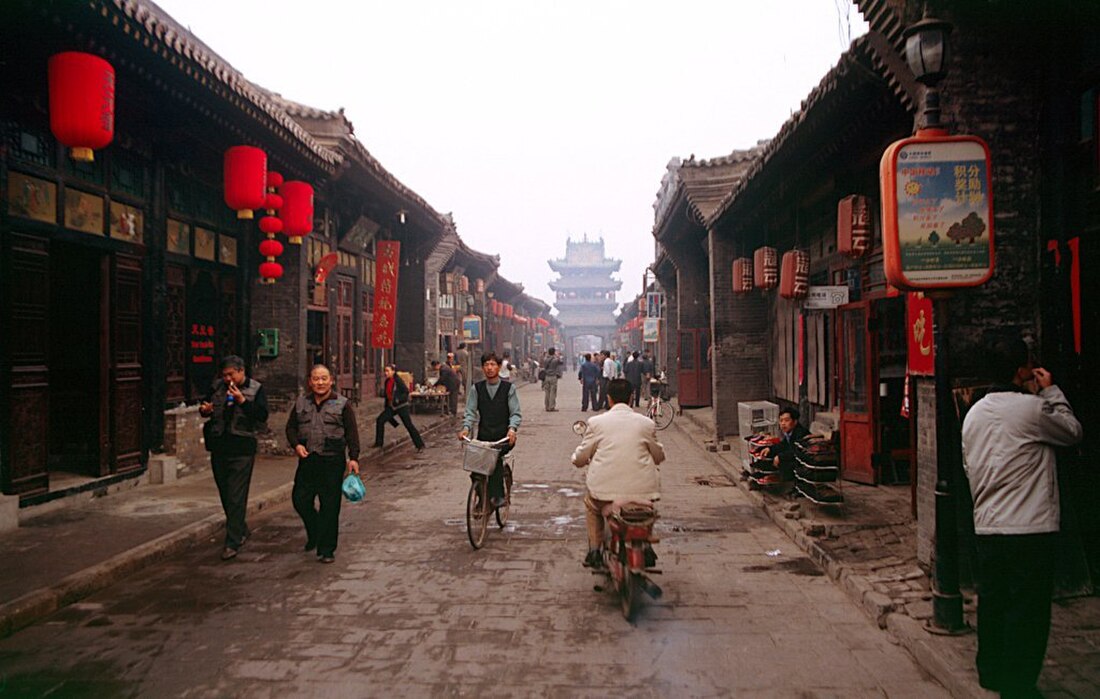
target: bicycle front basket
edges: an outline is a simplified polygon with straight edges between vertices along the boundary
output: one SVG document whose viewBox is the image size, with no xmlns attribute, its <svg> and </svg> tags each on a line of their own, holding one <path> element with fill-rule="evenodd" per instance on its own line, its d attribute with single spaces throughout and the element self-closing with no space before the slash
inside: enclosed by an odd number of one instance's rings
<svg viewBox="0 0 1100 699">
<path fill-rule="evenodd" d="M 465 442 L 463 466 L 464 470 L 487 476 L 491 474 L 495 469 L 499 453 L 498 449 L 481 442 Z"/>
</svg>

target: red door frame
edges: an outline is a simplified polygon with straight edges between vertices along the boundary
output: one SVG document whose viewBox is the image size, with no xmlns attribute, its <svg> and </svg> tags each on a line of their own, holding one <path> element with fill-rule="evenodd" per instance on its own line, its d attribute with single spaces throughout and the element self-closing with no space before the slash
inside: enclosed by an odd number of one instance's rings
<svg viewBox="0 0 1100 699">
<path fill-rule="evenodd" d="M 709 328 L 684 328 L 679 330 L 678 338 L 678 402 L 681 407 L 708 407 L 712 404 L 711 369 L 708 359 L 709 337 Z"/>
<path fill-rule="evenodd" d="M 865 300 L 841 306 L 838 310 L 837 336 L 835 343 L 841 386 L 838 392 L 841 408 L 840 428 L 842 476 L 847 480 L 874 485 L 880 481 L 873 455 L 878 452 L 876 356 L 877 342 L 872 328 L 873 308 L 871 301 Z M 862 350 L 862 366 L 858 365 L 856 350 Z M 864 383 L 861 387 L 857 381 L 860 377 Z M 856 399 L 853 388 L 861 395 Z"/>
</svg>

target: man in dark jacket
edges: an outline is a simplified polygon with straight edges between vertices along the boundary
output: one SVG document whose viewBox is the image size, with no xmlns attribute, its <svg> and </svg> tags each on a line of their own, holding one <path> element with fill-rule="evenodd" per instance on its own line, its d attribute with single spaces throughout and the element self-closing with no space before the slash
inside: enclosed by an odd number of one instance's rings
<svg viewBox="0 0 1100 699">
<path fill-rule="evenodd" d="M 515 386 L 499 377 L 500 361 L 494 352 L 487 352 L 481 356 L 481 367 L 486 378 L 474 384 L 467 399 L 462 429 L 458 436 L 461 441 L 469 435 L 474 423 L 478 423 L 477 440 L 491 442 L 507 437 L 508 443 L 500 452 L 495 469 L 489 478 L 488 488 L 490 503 L 494 508 L 504 505 L 504 471 L 500 466 L 502 456 L 515 445 L 517 433 L 522 421 L 519 398 Z"/>
<path fill-rule="evenodd" d="M 637 407 L 639 403 L 642 380 L 642 363 L 639 358 L 641 353 L 634 351 L 625 365 L 623 369 L 624 376 L 630 384 L 632 389 L 630 400 L 628 404 L 632 407 Z"/>
<path fill-rule="evenodd" d="M 580 367 L 578 371 L 578 376 L 582 389 L 582 412 L 586 412 L 591 404 L 593 410 L 598 410 L 598 392 L 601 375 L 601 368 L 592 361 L 591 353 L 585 353 Z"/>
<path fill-rule="evenodd" d="M 772 458 L 775 465 L 779 467 L 780 476 L 784 480 L 791 480 L 794 475 L 794 454 L 793 443 L 809 434 L 808 430 L 799 423 L 800 413 L 796 408 L 785 408 L 779 412 L 780 442 L 773 446 L 769 447 L 767 456 Z"/>
<path fill-rule="evenodd" d="M 221 559 L 228 560 L 236 557 L 239 549 L 249 535 L 246 519 L 247 503 L 251 477 L 257 448 L 257 434 L 265 425 L 268 415 L 266 393 L 259 382 L 246 376 L 243 358 L 231 354 L 221 360 L 220 377 L 199 406 L 200 415 L 209 418 L 203 429 L 205 446 L 211 454 L 212 470 L 226 517 L 226 534 Z"/>
<path fill-rule="evenodd" d="M 318 561 L 332 564 L 338 539 L 338 523 L 341 506 L 341 485 L 346 473 L 359 473 L 358 459 L 360 447 L 354 410 L 347 398 L 334 392 L 331 371 L 325 365 L 315 365 L 311 371 L 309 379 L 310 394 L 299 397 L 293 406 L 286 427 L 286 436 L 299 458 L 292 494 L 293 506 L 303 521 L 307 537 L 305 551 L 317 550 Z"/>
<path fill-rule="evenodd" d="M 432 360 L 431 365 L 432 369 L 438 372 L 438 377 L 437 385 L 442 386 L 448 391 L 447 398 L 447 407 L 443 414 L 448 414 L 453 415 L 457 414 L 457 403 L 460 384 L 460 380 L 458 376 L 452 368 L 446 364 L 441 363 L 437 360 Z"/>
</svg>

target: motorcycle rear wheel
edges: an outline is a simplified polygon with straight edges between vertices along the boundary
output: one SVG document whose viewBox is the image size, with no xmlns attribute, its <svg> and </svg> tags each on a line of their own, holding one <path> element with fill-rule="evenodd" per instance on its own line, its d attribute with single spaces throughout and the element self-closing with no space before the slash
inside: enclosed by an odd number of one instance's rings
<svg viewBox="0 0 1100 699">
<path fill-rule="evenodd" d="M 620 590 L 620 603 L 623 616 L 627 621 L 632 623 L 637 609 L 639 599 L 641 595 L 641 580 L 639 575 L 625 570 Z"/>
</svg>

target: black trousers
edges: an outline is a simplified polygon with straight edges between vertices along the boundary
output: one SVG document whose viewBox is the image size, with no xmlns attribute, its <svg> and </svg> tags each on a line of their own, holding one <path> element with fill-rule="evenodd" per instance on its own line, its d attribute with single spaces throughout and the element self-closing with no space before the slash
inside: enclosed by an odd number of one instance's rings
<svg viewBox="0 0 1100 699">
<path fill-rule="evenodd" d="M 225 546 L 237 550 L 249 534 L 246 522 L 247 503 L 255 455 L 228 455 L 212 452 L 211 457 L 212 470 L 226 518 Z"/>
<path fill-rule="evenodd" d="M 976 537 L 978 560 L 978 640 L 977 663 L 980 683 L 983 687 L 1001 692 L 1003 696 L 1039 696 L 1035 688 L 1043 663 L 1050 629 L 1055 541 L 1056 533 L 1023 535 L 981 535 Z"/>
<path fill-rule="evenodd" d="M 641 384 L 637 383 L 631 382 L 631 398 L 630 405 L 633 407 L 637 407 L 640 402 L 641 388 Z"/>
<path fill-rule="evenodd" d="M 599 401 L 596 409 L 608 409 L 609 407 L 607 396 L 607 392 L 610 379 L 601 376 L 599 380 Z"/>
<path fill-rule="evenodd" d="M 490 499 L 497 498 L 503 498 L 505 494 L 504 479 L 503 457 L 513 448 L 511 445 L 505 444 L 499 451 L 495 468 L 488 480 L 488 495 Z M 476 474 L 471 474 L 471 479 L 475 479 L 481 477 Z M 496 441 L 494 440 L 483 440 L 486 441 Z"/>
<path fill-rule="evenodd" d="M 327 457 L 312 454 L 304 459 L 299 459 L 292 492 L 292 504 L 304 524 L 308 541 L 316 544 L 318 556 L 333 556 L 337 546 L 339 517 L 342 500 L 341 489 L 346 463 L 343 457 Z"/>
<path fill-rule="evenodd" d="M 599 409 L 598 386 L 598 382 L 591 382 L 589 383 L 582 383 L 582 410 L 587 410 L 590 405 L 593 410 Z"/>
<path fill-rule="evenodd" d="M 387 406 L 376 419 L 376 429 L 374 446 L 382 446 L 384 442 L 384 432 L 386 423 L 390 421 L 396 416 L 401 420 L 408 432 L 415 447 L 418 449 L 424 448 L 424 441 L 412 421 L 408 407 L 404 406 L 395 410 L 391 407 Z"/>
<path fill-rule="evenodd" d="M 457 415 L 458 399 L 458 389 L 450 391 L 447 396 L 447 408 L 450 415 Z"/>
</svg>

